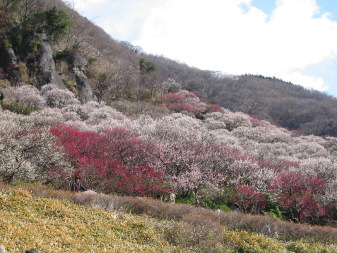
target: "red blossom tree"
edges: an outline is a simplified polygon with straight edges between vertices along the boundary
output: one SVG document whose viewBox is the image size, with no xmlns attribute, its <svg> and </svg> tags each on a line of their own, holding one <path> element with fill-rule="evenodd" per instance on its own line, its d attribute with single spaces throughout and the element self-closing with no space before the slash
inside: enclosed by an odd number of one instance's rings
<svg viewBox="0 0 337 253">
<path fill-rule="evenodd" d="M 115 186 L 115 191 L 119 192 L 123 194 L 131 195 L 136 196 L 153 196 L 159 193 L 168 192 L 168 189 L 164 185 L 163 178 L 163 173 L 159 172 L 148 166 L 142 166 L 136 167 L 131 171 L 124 167 L 120 166 L 114 171 L 117 178 Z"/>
<path fill-rule="evenodd" d="M 102 133 L 88 132 L 83 132 L 71 126 L 60 125 L 51 129 L 51 133 L 58 138 L 59 144 L 63 146 L 65 151 L 73 162 L 73 164 L 77 169 L 76 174 L 81 176 L 84 182 L 92 188 L 106 192 L 117 192 L 130 195 L 152 195 L 167 191 L 163 185 L 162 173 L 152 168 L 147 165 L 147 151 L 151 147 L 141 140 L 134 134 L 130 131 L 117 127 L 106 130 Z"/>
<path fill-rule="evenodd" d="M 287 172 L 281 173 L 273 183 L 271 189 L 277 193 L 278 197 L 278 203 L 285 211 L 289 213 L 292 219 L 297 221 L 301 221 L 305 218 L 316 216 L 320 217 L 326 214 L 325 208 L 320 204 L 316 198 L 316 196 L 324 191 L 325 185 L 319 178 L 315 177 L 306 177 L 301 174 L 302 173 L 289 171 Z"/>
<path fill-rule="evenodd" d="M 176 112 L 186 112 L 191 113 L 196 115 L 194 116 L 199 116 L 204 112 L 206 108 L 206 104 L 200 101 L 199 98 L 192 92 L 182 91 L 178 94 L 168 93 L 157 99 L 157 101 L 162 103 L 166 105 L 169 110 Z"/>
<path fill-rule="evenodd" d="M 256 193 L 252 187 L 246 185 L 242 185 L 238 187 L 236 191 L 236 195 L 234 196 L 233 201 L 237 203 L 239 205 L 240 209 L 244 211 L 245 212 L 250 212 L 255 211 L 262 210 L 265 208 L 266 196 L 262 194 Z"/>
<path fill-rule="evenodd" d="M 207 106 L 208 110 L 210 113 L 217 112 L 223 113 L 224 111 L 221 107 L 220 105 L 216 104 L 208 104 Z"/>
<path fill-rule="evenodd" d="M 160 102 L 166 104 L 179 103 L 183 103 L 184 100 L 183 100 L 182 96 L 179 95 L 174 93 L 169 93 L 165 94 L 161 97 L 157 99 L 157 102 Z"/>
<path fill-rule="evenodd" d="M 111 160 L 118 161 L 122 165 L 131 168 L 144 165 L 148 163 L 150 158 L 149 152 L 152 148 L 152 146 L 142 140 L 135 134 L 131 131 L 120 127 L 114 127 L 104 131 L 101 135 L 104 140 L 104 142 L 106 153 L 105 155 Z"/>
</svg>

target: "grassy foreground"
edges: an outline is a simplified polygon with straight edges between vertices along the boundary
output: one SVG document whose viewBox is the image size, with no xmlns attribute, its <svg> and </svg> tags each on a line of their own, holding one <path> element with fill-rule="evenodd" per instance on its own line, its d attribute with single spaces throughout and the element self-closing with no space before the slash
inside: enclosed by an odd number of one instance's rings
<svg viewBox="0 0 337 253">
<path fill-rule="evenodd" d="M 75 204 L 68 201 L 34 196 L 26 190 L 11 187 L 0 189 L 0 241 L 10 253 L 15 252 L 23 252 L 28 249 L 35 249 L 42 253 L 47 252 L 253 252 L 337 252 L 337 243 L 310 242 L 301 240 L 287 241 L 268 237 L 264 235 L 228 229 L 224 226 L 204 223 L 194 218 L 189 222 L 187 216 L 184 221 L 157 219 L 145 215 L 138 215 L 115 211 L 106 211 L 102 209 Z"/>
</svg>

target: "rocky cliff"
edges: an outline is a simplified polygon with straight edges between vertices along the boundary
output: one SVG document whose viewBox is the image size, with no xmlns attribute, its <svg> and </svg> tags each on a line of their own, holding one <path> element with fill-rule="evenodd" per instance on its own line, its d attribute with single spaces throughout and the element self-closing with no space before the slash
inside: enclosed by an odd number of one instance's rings
<svg viewBox="0 0 337 253">
<path fill-rule="evenodd" d="M 25 38 L 21 46 L 17 51 L 17 53 L 10 47 L 4 48 L 1 53 L 0 62 L 0 67 L 3 73 L 2 79 L 6 79 L 10 82 L 12 86 L 18 86 L 24 83 L 28 83 L 33 85 L 40 89 L 47 84 L 53 84 L 62 89 L 68 89 L 61 75 L 63 75 L 56 70 L 55 63 L 55 51 L 47 35 L 43 33 L 40 33 L 35 36 L 30 36 Z M 85 73 L 85 69 L 88 64 L 87 58 L 78 53 L 68 57 L 65 59 L 68 65 L 68 71 L 74 80 L 73 89 L 72 91 L 77 95 L 80 101 L 84 103 L 95 99 L 93 89 L 91 84 Z"/>
</svg>

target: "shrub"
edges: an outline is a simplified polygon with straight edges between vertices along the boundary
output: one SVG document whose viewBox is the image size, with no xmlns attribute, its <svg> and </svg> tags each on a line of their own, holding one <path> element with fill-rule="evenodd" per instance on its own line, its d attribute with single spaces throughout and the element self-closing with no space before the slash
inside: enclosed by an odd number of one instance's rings
<svg viewBox="0 0 337 253">
<path fill-rule="evenodd" d="M 9 40 L 4 40 L 1 42 L 0 49 L 0 50 L 8 48 L 12 48 L 13 46 L 10 42 Z"/>
<path fill-rule="evenodd" d="M 55 57 L 54 55 L 55 60 L 61 60 L 65 59 L 73 54 L 74 53 L 70 50 L 68 49 L 64 49 L 66 50 L 56 52 Z"/>
<path fill-rule="evenodd" d="M 88 63 L 91 64 L 97 61 L 97 58 L 93 57 L 88 57 Z"/>
<path fill-rule="evenodd" d="M 139 66 L 141 71 L 145 73 L 148 73 L 156 70 L 156 67 L 154 63 L 150 61 L 148 61 L 143 58 L 141 58 L 139 62 Z"/>
<path fill-rule="evenodd" d="M 10 102 L 5 100 L 1 102 L 0 103 L 0 104 L 3 109 L 11 111 L 19 114 L 28 115 L 33 111 L 33 108 L 24 105 L 19 103 L 14 102 Z"/>
<path fill-rule="evenodd" d="M 169 93 L 165 94 L 161 97 L 157 99 L 157 101 L 165 104 L 169 104 L 167 105 L 174 103 L 181 103 L 183 102 L 183 98 L 180 95 L 172 93 Z"/>
<path fill-rule="evenodd" d="M 115 184 L 115 191 L 123 194 L 137 196 L 154 196 L 164 193 L 168 191 L 164 186 L 162 177 L 163 177 L 162 173 L 157 172 L 153 168 L 146 166 L 139 166 L 141 167 L 136 167 L 131 170 L 122 167 L 118 167 L 117 169 L 113 170 L 117 177 Z M 112 182 L 108 182 L 109 186 Z"/>
<path fill-rule="evenodd" d="M 63 36 L 68 32 L 72 25 L 71 19 L 70 18 L 65 11 L 56 9 L 54 6 L 52 9 L 36 13 L 31 19 L 27 21 L 27 24 L 33 32 L 40 32 L 42 31 L 46 33 L 52 41 L 56 42 Z"/>
<path fill-rule="evenodd" d="M 30 111 L 35 110 L 41 109 L 45 106 L 46 102 L 45 100 L 40 94 L 39 90 L 32 86 L 27 85 L 23 85 L 23 86 L 12 87 L 8 88 L 4 91 L 4 93 L 6 100 L 10 101 L 10 102 L 15 104 L 16 107 L 20 107 L 21 104 L 21 108 L 27 108 L 26 110 Z"/>
<path fill-rule="evenodd" d="M 40 37 L 39 36 L 35 36 L 34 39 L 29 42 L 29 52 L 32 53 L 33 57 L 34 56 L 38 53 L 38 47 L 41 43 L 42 42 Z"/>
<path fill-rule="evenodd" d="M 47 84 L 49 85 L 44 85 L 41 90 L 41 94 L 42 96 L 46 101 L 46 105 L 52 107 L 62 108 L 66 106 L 75 104 L 79 104 L 79 102 L 75 97 L 73 93 L 68 90 L 60 89 L 56 87 L 58 86 L 51 84 Z"/>
<path fill-rule="evenodd" d="M 207 107 L 207 111 L 205 112 L 209 113 L 218 112 L 222 113 L 225 111 L 217 104 L 208 104 Z"/>
</svg>

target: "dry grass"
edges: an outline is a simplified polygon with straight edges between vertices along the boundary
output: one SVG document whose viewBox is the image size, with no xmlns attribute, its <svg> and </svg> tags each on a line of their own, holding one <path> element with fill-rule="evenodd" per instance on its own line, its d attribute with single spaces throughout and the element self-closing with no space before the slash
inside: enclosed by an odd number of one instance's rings
<svg viewBox="0 0 337 253">
<path fill-rule="evenodd" d="M 99 207 L 105 210 L 110 210 L 135 214 L 146 215 L 159 219 L 166 220 L 172 220 L 183 221 L 192 224 L 202 222 L 213 228 L 218 225 L 222 225 L 232 230 L 247 231 L 266 235 L 266 236 L 285 240 L 304 239 L 308 241 L 333 242 L 337 242 L 337 228 L 326 226 L 312 226 L 304 224 L 298 224 L 286 221 L 278 220 L 269 216 L 252 215 L 232 212 L 220 212 L 184 204 L 172 204 L 149 198 L 97 194 L 93 195 L 81 194 L 74 194 L 68 191 L 56 191 L 41 185 L 33 185 L 35 186 L 26 187 L 33 195 L 37 196 L 53 198 L 64 200 L 68 200 L 74 203 L 87 206 Z"/>
<path fill-rule="evenodd" d="M 337 244 L 328 242 L 323 239 L 323 234 L 329 238 L 335 238 L 335 230 L 331 228 L 318 227 L 308 228 L 307 226 L 277 221 L 270 217 L 245 215 L 229 212 L 218 212 L 181 204 L 169 204 L 152 199 L 102 195 L 74 194 L 68 191 L 56 191 L 41 185 L 16 187 L 0 184 L 0 240 L 10 252 L 22 252 L 28 248 L 36 248 L 43 252 L 200 252 L 304 252 L 337 252 Z M 301 236 L 295 233 L 300 233 L 307 236 L 305 240 L 295 240 Z M 273 231 L 276 227 L 281 235 L 276 235 Z M 266 228 L 266 224 L 270 225 L 270 229 Z M 290 236 L 284 235 L 290 232 Z"/>
</svg>

